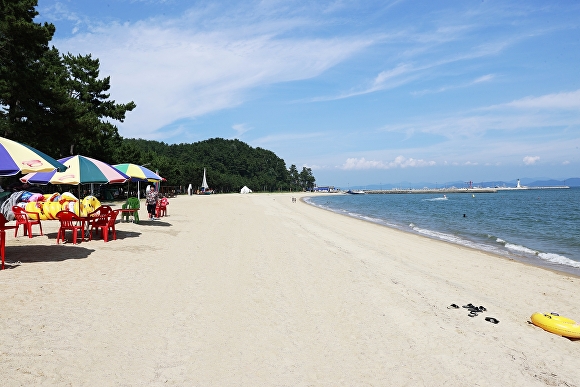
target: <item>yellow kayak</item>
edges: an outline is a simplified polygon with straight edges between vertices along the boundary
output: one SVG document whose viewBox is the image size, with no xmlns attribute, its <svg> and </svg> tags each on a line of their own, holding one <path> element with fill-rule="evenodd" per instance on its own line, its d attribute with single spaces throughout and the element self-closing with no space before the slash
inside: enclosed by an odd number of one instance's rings
<svg viewBox="0 0 580 387">
<path fill-rule="evenodd" d="M 549 332 L 562 336 L 570 338 L 580 338 L 580 324 L 577 324 L 575 320 L 554 314 L 544 314 L 535 312 L 531 317 L 531 322 L 535 325 Z"/>
</svg>

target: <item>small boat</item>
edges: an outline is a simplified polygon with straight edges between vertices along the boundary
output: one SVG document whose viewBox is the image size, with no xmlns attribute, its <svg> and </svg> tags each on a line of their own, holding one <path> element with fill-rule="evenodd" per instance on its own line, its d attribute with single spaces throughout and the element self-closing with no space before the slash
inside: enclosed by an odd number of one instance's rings
<svg viewBox="0 0 580 387">
<path fill-rule="evenodd" d="M 357 190 L 353 191 L 354 190 L 349 190 L 345 192 L 348 194 L 366 194 L 365 192 L 361 190 Z"/>
</svg>

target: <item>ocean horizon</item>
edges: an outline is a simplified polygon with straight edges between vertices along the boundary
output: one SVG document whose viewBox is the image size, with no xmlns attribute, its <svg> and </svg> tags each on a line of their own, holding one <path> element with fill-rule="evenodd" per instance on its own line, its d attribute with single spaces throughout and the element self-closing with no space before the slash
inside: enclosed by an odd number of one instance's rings
<svg viewBox="0 0 580 387">
<path fill-rule="evenodd" d="M 313 194 L 304 200 L 309 204 L 341 214 L 428 237 L 488 252 L 534 265 L 580 276 L 580 187 L 565 189 L 523 190 L 500 191 L 496 193 L 394 194 L 357 195 L 339 194 L 321 195 Z"/>
</svg>

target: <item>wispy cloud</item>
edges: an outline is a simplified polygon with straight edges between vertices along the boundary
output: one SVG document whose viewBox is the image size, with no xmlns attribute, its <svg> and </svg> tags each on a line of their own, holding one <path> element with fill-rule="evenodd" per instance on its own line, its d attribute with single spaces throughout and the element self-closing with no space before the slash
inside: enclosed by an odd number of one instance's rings
<svg viewBox="0 0 580 387">
<path fill-rule="evenodd" d="M 443 86 L 433 90 L 424 90 L 415 92 L 411 92 L 411 95 L 419 96 L 429 94 L 445 92 L 450 90 L 464 88 L 483 83 L 492 81 L 496 76 L 493 74 L 488 74 L 477 78 L 469 82 L 453 85 Z"/>
<path fill-rule="evenodd" d="M 241 123 L 243 124 L 234 124 L 232 127 L 236 133 L 236 136 L 233 138 L 237 138 L 239 139 L 242 135 L 252 129 L 246 125 L 248 124 Z"/>
<path fill-rule="evenodd" d="M 434 71 L 459 62 L 468 61 L 484 57 L 493 56 L 504 50 L 511 45 L 521 40 L 521 37 L 515 37 L 510 39 L 505 39 L 476 46 L 477 47 L 468 48 L 466 52 L 445 54 L 437 56 L 433 59 L 429 53 L 434 49 L 432 40 L 428 42 L 426 47 L 420 49 L 415 52 L 415 57 L 410 58 L 407 62 L 398 64 L 390 69 L 382 71 L 370 82 L 343 93 L 334 96 L 320 97 L 310 99 L 313 101 L 326 101 L 344 99 L 363 95 L 380 91 L 394 89 L 422 79 L 426 79 L 434 77 Z M 470 82 L 459 86 L 443 88 L 434 91 L 416 92 L 419 94 L 433 92 L 440 92 L 453 88 L 470 86 L 478 83 L 487 82 L 493 79 L 494 74 L 487 74 L 476 79 Z M 451 38 L 441 39 L 446 42 Z M 437 30 L 434 34 L 441 33 Z"/>
<path fill-rule="evenodd" d="M 578 127 L 580 123 L 580 114 L 568 114 L 568 111 L 580 110 L 580 90 L 575 91 L 552 94 L 538 97 L 528 97 L 508 103 L 484 107 L 450 115 L 444 118 L 430 117 L 424 117 L 401 124 L 391 124 L 384 126 L 382 130 L 409 133 L 428 133 L 443 136 L 450 139 L 457 138 L 467 138 L 480 137 L 489 131 L 514 131 L 525 130 L 529 132 L 532 129 Z"/>
<path fill-rule="evenodd" d="M 82 25 L 89 23 L 89 19 L 80 15 L 77 13 L 70 10 L 63 2 L 57 2 L 42 9 L 42 16 L 55 22 L 64 20 L 72 23 L 72 28 L 70 32 L 75 35 L 80 29 Z"/>
<path fill-rule="evenodd" d="M 434 166 L 436 163 L 433 161 L 427 161 L 420 159 L 406 158 L 403 156 L 398 156 L 392 161 L 387 162 L 372 160 L 366 160 L 364 157 L 360 158 L 348 158 L 343 165 L 338 168 L 346 170 L 356 170 L 379 169 L 405 168 Z"/>
<path fill-rule="evenodd" d="M 278 144 L 311 139 L 319 137 L 327 136 L 327 133 L 319 132 L 314 132 L 310 133 L 282 133 L 269 135 L 258 138 L 251 141 L 252 144 L 258 146 L 262 146 Z"/>
<path fill-rule="evenodd" d="M 245 101 L 245 94 L 251 89 L 276 83 L 308 79 L 318 75 L 372 44 L 372 39 L 353 37 L 282 37 L 283 33 L 303 24 L 304 20 L 292 17 L 259 20 L 251 24 L 242 19 L 227 23 L 223 20 L 208 20 L 198 29 L 195 19 L 201 17 L 193 11 L 178 19 L 149 20 L 133 23 L 116 23 L 94 27 L 90 31 L 56 42 L 60 50 L 92 54 L 100 59 L 102 72 L 112 76 L 112 97 L 121 102 L 134 100 L 137 105 L 138 113 L 130 113 L 127 122 L 121 125 L 122 134 L 128 137 L 137 136 L 147 137 L 163 126 L 180 119 L 197 117 L 215 111 L 239 105 Z M 219 19 L 244 17 L 233 12 L 231 14 L 214 16 Z"/>
<path fill-rule="evenodd" d="M 506 108 L 529 109 L 542 109 L 565 110 L 576 110 L 580 111 L 580 90 L 549 94 L 537 97 L 527 97 L 503 104 L 491 106 L 487 109 L 502 109 Z"/>
</svg>

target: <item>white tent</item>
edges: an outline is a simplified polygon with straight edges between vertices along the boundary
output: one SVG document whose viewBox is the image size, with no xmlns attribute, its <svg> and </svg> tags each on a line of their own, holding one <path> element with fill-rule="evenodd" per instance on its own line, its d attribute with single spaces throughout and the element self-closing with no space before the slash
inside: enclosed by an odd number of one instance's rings
<svg viewBox="0 0 580 387">
<path fill-rule="evenodd" d="M 246 186 L 244 186 L 240 191 L 241 194 L 247 194 L 252 192 L 253 191 Z"/>
</svg>

